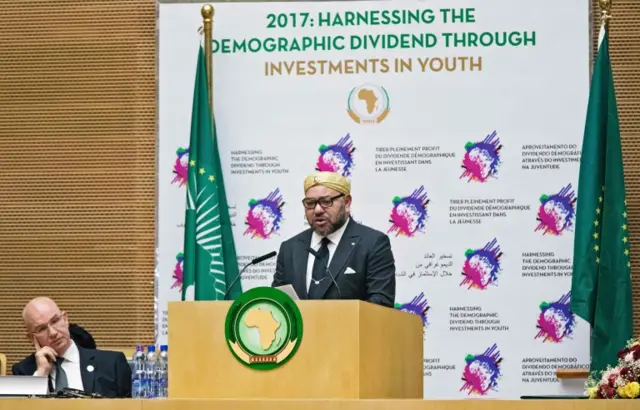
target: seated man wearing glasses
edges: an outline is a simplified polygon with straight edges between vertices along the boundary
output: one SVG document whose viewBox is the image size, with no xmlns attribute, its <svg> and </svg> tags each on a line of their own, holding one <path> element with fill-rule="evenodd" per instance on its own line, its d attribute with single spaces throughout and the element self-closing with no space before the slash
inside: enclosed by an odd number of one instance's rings
<svg viewBox="0 0 640 410">
<path fill-rule="evenodd" d="M 33 344 L 35 352 L 20 362 L 14 365 L 12 369 L 13 375 L 24 375 L 45 376 L 49 378 L 49 389 L 52 394 L 65 388 L 80 390 L 88 394 L 97 393 L 104 397 L 115 398 L 131 397 L 131 369 L 123 353 L 103 350 L 87 349 L 77 345 L 71 338 L 67 314 L 61 311 L 53 300 L 43 297 L 39 297 L 30 301 L 23 310 L 23 317 L 29 341 Z"/>
<path fill-rule="evenodd" d="M 318 172 L 308 176 L 304 182 L 305 197 L 302 201 L 310 228 L 287 240 L 281 244 L 272 286 L 291 285 L 301 299 L 358 299 L 385 306 L 393 307 L 395 299 L 395 262 L 388 236 L 384 233 L 358 223 L 351 218 L 350 211 L 352 200 L 349 181 L 339 174 L 330 172 Z"/>
</svg>

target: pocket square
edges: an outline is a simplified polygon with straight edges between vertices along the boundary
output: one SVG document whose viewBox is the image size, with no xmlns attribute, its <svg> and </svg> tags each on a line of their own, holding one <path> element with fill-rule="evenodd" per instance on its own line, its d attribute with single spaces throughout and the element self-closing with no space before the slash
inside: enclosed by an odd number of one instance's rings
<svg viewBox="0 0 640 410">
<path fill-rule="evenodd" d="M 353 268 L 347 267 L 344 273 L 345 275 L 349 274 L 353 274 L 357 273 L 352 269 Z"/>
</svg>

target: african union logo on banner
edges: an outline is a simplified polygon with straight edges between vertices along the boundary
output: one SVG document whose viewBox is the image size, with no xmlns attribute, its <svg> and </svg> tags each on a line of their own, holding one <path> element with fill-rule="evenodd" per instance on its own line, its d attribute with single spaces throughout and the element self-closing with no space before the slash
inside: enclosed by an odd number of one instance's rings
<svg viewBox="0 0 640 410">
<path fill-rule="evenodd" d="M 273 234 L 279 231 L 281 223 L 283 219 L 283 214 L 282 209 L 285 203 L 278 187 L 266 197 L 261 199 L 251 199 L 248 204 L 249 208 L 245 221 L 247 227 L 243 235 L 251 235 L 251 238 L 257 238 L 267 239 Z"/>
<path fill-rule="evenodd" d="M 316 164 L 316 170 L 319 171 L 335 172 L 345 177 L 350 176 L 354 165 L 353 153 L 355 152 L 355 148 L 350 140 L 350 134 L 348 134 L 341 138 L 336 144 L 328 145 L 321 145 L 319 149 L 320 154 Z"/>
<path fill-rule="evenodd" d="M 500 151 L 502 146 L 495 130 L 491 134 L 487 135 L 482 141 L 476 142 L 467 142 L 465 145 L 465 154 L 463 158 L 462 167 L 464 170 L 460 178 L 466 178 L 468 182 L 472 181 L 477 182 L 484 183 L 490 178 L 497 178 L 498 169 L 501 163 L 500 156 Z"/>
<path fill-rule="evenodd" d="M 240 295 L 234 302 L 227 313 L 225 324 L 225 332 L 227 343 L 234 356 L 242 363 L 256 370 L 270 370 L 278 367 L 294 356 L 301 342 L 303 331 L 302 317 L 296 304 L 287 294 L 277 289 L 269 287 L 257 287 L 249 290 Z"/>
<path fill-rule="evenodd" d="M 389 221 L 392 224 L 387 233 L 395 232 L 396 236 L 400 235 L 409 237 L 413 237 L 416 233 L 424 230 L 426 222 L 428 218 L 427 213 L 427 206 L 430 200 L 427 197 L 424 186 L 413 191 L 411 195 L 403 197 L 396 196 L 392 201 L 393 205 Z"/>
<path fill-rule="evenodd" d="M 501 261 L 502 253 L 496 238 L 486 244 L 483 248 L 477 249 L 468 249 L 465 253 L 465 261 L 462 270 L 462 274 L 464 278 L 459 286 L 467 286 L 468 289 L 478 289 L 483 290 L 487 289 L 489 285 L 497 285 L 498 275 L 501 271 Z"/>
<path fill-rule="evenodd" d="M 171 184 L 175 184 L 177 183 L 180 187 L 186 184 L 187 180 L 188 172 L 188 166 L 189 148 L 178 148 L 176 151 L 176 158 L 173 165 L 173 171 L 174 177 Z"/>
<path fill-rule="evenodd" d="M 560 343 L 566 338 L 571 338 L 576 324 L 576 320 L 575 316 L 570 309 L 570 299 L 571 291 L 560 297 L 557 301 L 549 303 L 544 301 L 540 305 L 540 313 L 538 317 L 537 326 L 539 331 L 535 337 L 535 339 L 541 338 L 543 342 Z"/>
<path fill-rule="evenodd" d="M 469 396 L 473 394 L 483 396 L 488 394 L 491 390 L 498 391 L 498 382 L 501 376 L 500 365 L 502 359 L 498 350 L 497 344 L 493 344 L 490 348 L 486 349 L 482 354 L 474 355 L 467 355 L 465 358 L 465 365 L 462 378 L 464 382 L 460 391 L 466 391 Z"/>
<path fill-rule="evenodd" d="M 370 84 L 365 84 L 354 88 L 350 92 L 348 98 L 348 105 L 347 110 L 350 117 L 358 124 L 376 124 L 381 122 L 388 116 L 390 109 L 389 97 L 387 91 L 381 86 Z"/>
<path fill-rule="evenodd" d="M 573 226 L 575 215 L 575 209 L 577 198 L 571 184 L 566 185 L 558 193 L 550 195 L 543 194 L 540 198 L 540 205 L 537 216 L 538 225 L 534 231 L 542 231 L 544 235 L 549 234 L 555 236 L 561 235 L 565 230 L 569 230 Z"/>
</svg>

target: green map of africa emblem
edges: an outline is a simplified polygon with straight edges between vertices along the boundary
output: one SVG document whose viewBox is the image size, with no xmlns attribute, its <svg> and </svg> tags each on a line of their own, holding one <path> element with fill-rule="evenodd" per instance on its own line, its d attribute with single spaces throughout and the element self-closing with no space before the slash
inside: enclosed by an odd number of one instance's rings
<svg viewBox="0 0 640 410">
<path fill-rule="evenodd" d="M 281 366 L 295 354 L 300 344 L 303 330 L 302 318 L 295 301 L 282 291 L 269 287 L 257 287 L 249 290 L 240 295 L 234 302 L 228 311 L 225 323 L 225 332 L 227 343 L 233 355 L 242 363 L 256 370 L 270 370 Z"/>
</svg>

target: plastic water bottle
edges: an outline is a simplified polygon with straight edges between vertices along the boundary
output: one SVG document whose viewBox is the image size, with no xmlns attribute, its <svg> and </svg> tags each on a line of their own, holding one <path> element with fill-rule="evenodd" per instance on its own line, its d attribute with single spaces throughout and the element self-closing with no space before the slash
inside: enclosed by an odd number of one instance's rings
<svg viewBox="0 0 640 410">
<path fill-rule="evenodd" d="M 134 368 L 132 374 L 132 398 L 141 398 L 145 397 L 144 381 L 145 377 L 146 361 L 146 356 L 142 345 L 138 345 L 132 359 L 133 359 Z"/>
<path fill-rule="evenodd" d="M 160 353 L 157 359 L 156 364 L 156 381 L 157 385 L 156 396 L 158 398 L 168 398 L 168 345 L 160 345 Z"/>
<path fill-rule="evenodd" d="M 146 363 L 145 370 L 145 396 L 143 397 L 149 398 L 153 398 L 157 395 L 155 393 L 156 387 L 156 368 L 157 356 L 154 345 L 149 345 L 147 351 Z"/>
</svg>

